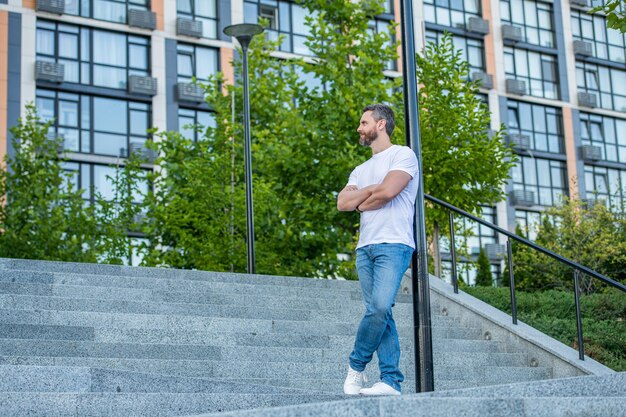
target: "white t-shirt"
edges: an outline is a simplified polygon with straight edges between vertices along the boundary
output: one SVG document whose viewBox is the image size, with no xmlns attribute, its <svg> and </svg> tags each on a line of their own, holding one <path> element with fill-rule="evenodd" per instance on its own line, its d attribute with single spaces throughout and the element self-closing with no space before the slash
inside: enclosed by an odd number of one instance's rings
<svg viewBox="0 0 626 417">
<path fill-rule="evenodd" d="M 407 172 L 412 178 L 408 184 L 397 196 L 382 207 L 376 210 L 363 211 L 360 218 L 360 234 L 357 249 L 371 244 L 388 243 L 400 243 L 415 248 L 413 232 L 414 206 L 418 188 L 418 167 L 416 155 L 409 147 L 396 145 L 392 145 L 391 147 L 372 156 L 369 160 L 355 168 L 351 174 L 347 185 L 355 185 L 360 189 L 373 184 L 381 184 L 389 172 L 396 170 Z"/>
</svg>

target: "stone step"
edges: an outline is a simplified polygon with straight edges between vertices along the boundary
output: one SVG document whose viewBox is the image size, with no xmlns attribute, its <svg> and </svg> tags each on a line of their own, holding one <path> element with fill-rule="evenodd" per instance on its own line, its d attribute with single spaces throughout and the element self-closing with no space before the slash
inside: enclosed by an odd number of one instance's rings
<svg viewBox="0 0 626 417">
<path fill-rule="evenodd" d="M 295 285 L 312 288 L 351 289 L 356 289 L 360 287 L 357 281 L 337 280 L 251 274 L 204 271 L 161 268 L 133 267 L 114 265 L 62 262 L 38 261 L 0 258 L 0 271 L 15 273 L 23 272 L 28 273 L 36 272 L 50 274 L 98 275 L 118 277 L 200 281 L 209 282 L 229 282 L 260 285 Z"/>
<path fill-rule="evenodd" d="M 0 294 L 0 309 L 11 310 L 19 309 L 24 310 L 47 310 L 70 311 L 106 312 L 115 313 L 192 315 L 201 316 L 251 318 L 269 319 L 278 318 L 297 321 L 304 320 L 340 321 L 353 320 L 362 316 L 364 311 L 362 305 L 355 304 L 349 308 L 330 310 L 314 310 L 284 306 L 280 304 L 257 306 L 241 305 L 235 306 L 229 305 L 157 302 L 108 300 L 84 298 L 68 298 L 62 297 Z M 412 318 L 412 306 L 404 304 L 394 308 L 394 317 Z M 442 320 L 449 322 L 457 320 L 449 316 L 433 316 L 436 321 L 441 317 L 447 317 Z"/>
<path fill-rule="evenodd" d="M 228 292 L 206 291 L 202 292 L 196 291 L 189 292 L 130 288 L 120 288 L 58 284 L 37 284 L 0 282 L 0 294 L 4 294 L 59 297 L 64 298 L 71 298 L 141 302 L 193 303 L 198 304 L 251 306 L 280 306 L 284 308 L 361 312 L 363 310 L 361 296 L 358 292 L 351 292 L 350 297 L 339 300 L 335 299 L 300 297 L 289 297 L 278 294 L 267 295 L 247 294 L 239 294 Z M 399 294 L 397 298 L 396 309 L 411 309 L 411 300 L 406 294 Z M 438 304 L 434 302 L 431 306 L 434 313 L 440 311 Z"/>
<path fill-rule="evenodd" d="M 21 365 L 71 367 L 85 367 L 122 370 L 183 377 L 249 380 L 262 379 L 266 380 L 283 379 L 326 379 L 344 381 L 347 367 L 347 354 L 344 360 L 319 363 L 309 362 L 275 362 L 241 361 L 236 363 L 211 360 L 158 359 L 132 358 L 80 357 L 46 357 L 0 356 L 0 365 Z M 444 367 L 445 371 L 435 373 L 435 381 L 455 381 L 456 385 L 462 387 L 491 383 L 501 380 L 508 384 L 517 380 L 512 377 L 519 377 L 519 381 L 549 378 L 544 368 L 482 366 L 484 367 L 456 366 L 458 367 Z M 378 363 L 374 360 L 368 367 L 365 373 L 371 383 L 379 378 Z M 401 361 L 400 367 L 408 382 L 414 378 L 414 367 L 405 361 Z M 466 375 L 470 375 L 463 380 L 459 379 Z"/>
<path fill-rule="evenodd" d="M 347 344 L 340 349 L 307 348 L 301 347 L 237 346 L 222 347 L 216 345 L 146 344 L 135 343 L 131 344 L 107 343 L 88 341 L 48 340 L 8 339 L 0 339 L 0 351 L 5 356 L 38 356 L 112 358 L 209 360 L 235 363 L 253 358 L 258 361 L 269 362 L 345 363 L 353 344 Z M 481 366 L 525 366 L 527 362 L 525 355 L 507 353 L 454 351 L 452 345 L 435 343 L 433 347 L 437 352 L 434 356 L 436 365 Z M 413 361 L 413 348 L 409 345 L 404 350 L 404 363 L 411 365 Z"/>
<path fill-rule="evenodd" d="M 269 283 L 265 284 L 222 281 L 206 281 L 181 279 L 96 275 L 70 274 L 63 274 L 27 271 L 12 271 L 0 270 L 0 282 L 27 284 L 42 284 L 49 285 L 56 284 L 118 288 L 149 289 L 153 290 L 187 292 L 228 292 L 238 294 L 273 295 L 279 293 L 284 296 L 318 298 L 338 300 L 344 300 L 348 297 L 356 298 L 360 293 L 360 288 L 355 285 L 348 286 L 344 288 L 318 287 L 302 286 L 308 280 L 304 278 L 294 278 L 283 280 L 279 283 Z"/>
<path fill-rule="evenodd" d="M 342 399 L 344 395 L 314 394 L 246 394 L 216 393 L 43 393 L 20 392 L 16 393 L 0 393 L 0 416 L 39 416 L 43 417 L 86 416 L 94 417 L 175 416 L 213 412 L 221 412 L 242 409 L 273 407 L 305 403 L 326 402 Z"/>
<path fill-rule="evenodd" d="M 416 394 L 414 395 L 403 395 L 399 397 L 361 398 L 350 401 L 316 404 L 308 404 L 264 410 L 260 409 L 221 413 L 203 414 L 194 417 L 282 417 L 317 416 L 333 417 L 356 416 L 381 417 L 447 417 L 452 416 L 475 417 L 564 417 L 579 416 L 612 417 L 624 415 L 624 399 L 611 397 L 581 398 L 558 397 L 514 398 L 447 398 L 427 397 Z"/>
<path fill-rule="evenodd" d="M 314 321 L 300 321 L 276 319 L 209 317 L 194 315 L 146 314 L 111 313 L 74 311 L 40 310 L 24 310 L 0 309 L 0 324 L 63 325 L 86 327 L 120 329 L 175 329 L 189 331 L 203 331 L 213 333 L 227 332 L 236 333 L 285 333 L 315 335 L 354 335 L 360 317 L 345 317 L 351 322 L 326 322 L 322 324 Z M 432 316 L 432 327 L 459 327 L 460 319 L 447 316 Z M 410 320 L 403 321 L 399 317 L 396 321 L 399 334 L 404 335 L 411 335 L 413 330 Z"/>
<path fill-rule="evenodd" d="M 32 366 L 22 365 L 0 365 L 0 392 L 106 392 L 127 393 L 134 392 L 149 393 L 153 392 L 174 393 L 231 393 L 254 394 L 303 394 L 303 391 L 295 388 L 274 386 L 267 384 L 253 384 L 249 381 L 238 382 L 212 379 L 195 378 L 119 370 L 81 367 Z"/>
<path fill-rule="evenodd" d="M 343 347 L 354 343 L 354 337 L 349 335 L 341 336 L 315 336 L 265 333 L 267 334 L 243 333 L 213 333 L 209 334 L 203 331 L 198 331 L 171 329 L 111 329 L 80 326 L 14 324 L 0 324 L 0 336 L 5 339 L 58 340 L 82 340 L 109 343 L 145 343 L 192 344 L 228 346 L 277 346 L 331 348 Z M 482 330 L 478 328 L 444 327 L 436 327 L 432 329 L 433 339 L 473 340 L 481 340 Z M 413 339 L 402 337 L 400 345 L 409 346 L 413 343 Z"/>
</svg>

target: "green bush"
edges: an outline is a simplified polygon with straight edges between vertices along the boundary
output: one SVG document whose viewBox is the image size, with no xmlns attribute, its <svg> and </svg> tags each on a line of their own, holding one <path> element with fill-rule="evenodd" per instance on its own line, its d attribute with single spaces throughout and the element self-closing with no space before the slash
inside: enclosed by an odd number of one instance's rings
<svg viewBox="0 0 626 417">
<path fill-rule="evenodd" d="M 583 318 L 583 338 L 586 355 L 617 371 L 626 371 L 626 293 L 611 289 L 599 293 L 581 296 L 581 310 Z M 518 319 L 575 349 L 578 349 L 574 293 L 560 290 L 548 290 L 541 292 L 516 292 L 516 298 Z M 508 288 L 470 287 L 463 289 L 468 293 L 497 308 L 510 314 L 510 294 Z"/>
</svg>

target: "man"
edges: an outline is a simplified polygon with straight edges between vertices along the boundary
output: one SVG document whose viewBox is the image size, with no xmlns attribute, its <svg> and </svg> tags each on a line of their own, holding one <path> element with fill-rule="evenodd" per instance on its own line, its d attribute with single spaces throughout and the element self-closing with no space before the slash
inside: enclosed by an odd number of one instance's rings
<svg viewBox="0 0 626 417">
<path fill-rule="evenodd" d="M 405 379 L 399 368 L 400 350 L 398 336 L 392 312 L 396 294 L 415 248 L 413 233 L 414 205 L 418 187 L 418 164 L 414 152 L 406 146 L 393 145 L 390 140 L 395 124 L 393 110 L 386 105 L 376 104 L 365 107 L 357 130 L 361 145 L 371 147 L 373 157 L 353 170 L 346 186 L 338 195 L 337 208 L 341 211 L 360 211 L 360 234 L 356 252 L 356 265 L 366 310 L 357 331 L 354 348 L 349 358 L 349 369 L 344 385 L 344 393 L 350 395 L 400 395 L 400 383 Z M 380 380 L 370 388 L 363 388 L 364 377 L 363 373 L 368 363 L 372 360 L 374 351 L 379 359 Z"/>
</svg>

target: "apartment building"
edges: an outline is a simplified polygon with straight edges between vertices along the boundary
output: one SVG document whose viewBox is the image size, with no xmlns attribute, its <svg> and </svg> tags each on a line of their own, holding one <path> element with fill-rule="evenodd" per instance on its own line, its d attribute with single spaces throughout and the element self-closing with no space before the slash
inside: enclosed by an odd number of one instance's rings
<svg viewBox="0 0 626 417">
<path fill-rule="evenodd" d="M 112 173 L 110 166 L 131 152 L 141 151 L 150 127 L 180 131 L 191 138 L 197 133 L 183 129 L 189 123 L 212 124 L 212 115 L 199 90 L 189 83 L 193 77 L 204 81 L 215 71 L 222 71 L 232 80 L 233 43 L 221 30 L 232 23 L 256 23 L 260 15 L 269 21 L 267 36 L 285 35 L 279 51 L 283 54 L 307 55 L 305 10 L 292 0 L 0 0 L 0 157 L 11 152 L 9 127 L 16 123 L 27 102 L 34 102 L 43 117 L 55 119 L 54 132 L 63 137 L 69 158 L 66 169 L 75 171 L 83 189 L 111 193 L 106 177 Z M 485 209 L 482 217 L 512 231 L 516 224 L 528 229 L 531 239 L 540 211 L 556 203 L 562 194 L 590 200 L 600 199 L 609 205 L 626 202 L 626 36 L 608 28 L 602 15 L 588 15 L 589 0 L 416 0 L 413 7 L 418 51 L 428 41 L 437 41 L 447 30 L 471 67 L 471 78 L 482 80 L 482 93 L 492 112 L 492 129 L 504 124 L 508 130 L 507 139 L 519 155 L 519 164 L 513 169 L 506 202 Z M 476 235 L 467 243 L 474 255 L 483 246 L 491 257 L 495 274 L 499 273 L 503 246 L 489 229 L 476 226 Z M 391 20 L 399 21 L 400 0 L 387 0 L 384 13 L 371 18 L 372 31 L 386 31 Z M 388 76 L 399 76 L 399 62 L 387 63 Z M 471 270 L 464 279 L 473 281 Z"/>
</svg>

